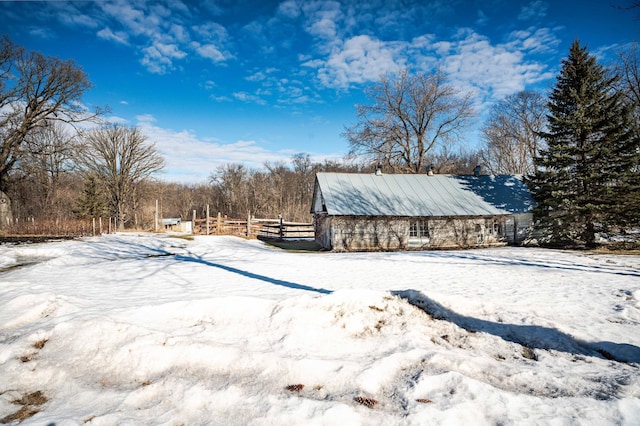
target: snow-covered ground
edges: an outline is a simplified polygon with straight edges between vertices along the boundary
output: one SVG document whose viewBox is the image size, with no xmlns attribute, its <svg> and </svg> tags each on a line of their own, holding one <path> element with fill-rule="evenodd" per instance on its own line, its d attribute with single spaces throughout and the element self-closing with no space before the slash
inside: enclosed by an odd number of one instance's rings
<svg viewBox="0 0 640 426">
<path fill-rule="evenodd" d="M 192 241 L 166 235 L 120 234 L 43 244 L 0 246 L 0 418 L 8 422 L 17 411 L 40 411 L 21 424 L 92 425 L 132 424 L 205 425 L 591 424 L 640 424 L 640 257 L 521 248 L 393 253 L 288 253 L 263 244 L 232 237 L 197 237 Z"/>
</svg>

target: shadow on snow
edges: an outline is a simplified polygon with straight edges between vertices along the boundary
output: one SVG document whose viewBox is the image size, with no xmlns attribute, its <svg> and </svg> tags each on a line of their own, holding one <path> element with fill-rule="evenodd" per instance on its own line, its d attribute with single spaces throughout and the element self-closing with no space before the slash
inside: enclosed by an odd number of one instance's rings
<svg viewBox="0 0 640 426">
<path fill-rule="evenodd" d="M 224 265 L 208 261 L 198 257 L 180 255 L 176 255 L 174 259 L 181 261 L 198 263 L 204 265 L 218 268 L 253 279 L 264 281 L 268 283 L 299 290 L 312 291 L 322 294 L 329 294 L 333 291 L 325 289 L 312 287 L 283 280 L 273 278 Z"/>
<path fill-rule="evenodd" d="M 493 335 L 508 341 L 535 349 L 554 350 L 584 356 L 598 356 L 617 361 L 629 363 L 640 363 L 640 348 L 631 344 L 608 342 L 596 342 L 592 343 L 581 341 L 556 329 L 552 328 L 534 325 L 522 325 L 498 323 L 462 315 L 455 312 L 443 306 L 416 290 L 406 290 L 402 291 L 393 291 L 392 293 L 424 311 L 435 319 L 449 321 L 470 332 L 481 332 Z"/>
</svg>

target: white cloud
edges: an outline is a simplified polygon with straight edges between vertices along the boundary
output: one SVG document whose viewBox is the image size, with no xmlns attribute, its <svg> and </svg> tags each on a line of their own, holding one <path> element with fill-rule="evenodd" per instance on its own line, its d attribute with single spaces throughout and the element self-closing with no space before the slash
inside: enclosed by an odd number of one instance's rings
<svg viewBox="0 0 640 426">
<path fill-rule="evenodd" d="M 257 72 L 244 78 L 248 81 L 257 82 L 263 81 L 266 79 L 266 75 L 264 72 L 260 71 Z"/>
<path fill-rule="evenodd" d="M 155 120 L 151 115 L 137 116 L 138 126 L 148 139 L 164 157 L 166 165 L 162 178 L 165 180 L 186 183 L 205 183 L 209 176 L 218 166 L 230 163 L 241 163 L 252 168 L 262 168 L 265 162 L 288 161 L 293 153 L 288 150 L 270 151 L 254 141 L 238 140 L 232 143 L 224 143 L 214 138 L 204 139 L 198 137 L 191 131 L 187 130 L 177 131 L 162 128 L 154 124 Z"/>
<path fill-rule="evenodd" d="M 173 60 L 183 58 L 187 55 L 175 44 L 169 44 L 159 41 L 154 44 L 146 48 L 142 49 L 144 55 L 141 62 L 151 73 L 162 74 L 173 68 Z"/>
<path fill-rule="evenodd" d="M 152 123 L 157 121 L 153 115 L 151 114 L 143 114 L 135 117 L 138 122 L 141 123 Z"/>
<path fill-rule="evenodd" d="M 136 9 L 128 0 L 116 0 L 101 2 L 99 4 L 106 15 L 110 17 L 123 26 L 127 32 L 137 35 L 141 35 L 152 36 L 159 33 L 159 26 L 161 19 L 154 15 L 147 15 L 144 9 Z"/>
<path fill-rule="evenodd" d="M 105 119 L 109 123 L 115 124 L 130 125 L 130 121 L 127 119 L 122 117 L 116 116 L 110 116 Z M 90 127 L 93 128 L 97 126 L 95 126 Z"/>
<path fill-rule="evenodd" d="M 468 29 L 460 32 L 456 41 L 452 42 L 449 46 L 448 54 L 442 58 L 442 70 L 448 74 L 454 85 L 465 90 L 473 90 L 481 100 L 500 99 L 507 95 L 523 90 L 529 85 L 553 77 L 544 64 L 533 61 L 526 61 L 525 56 L 526 50 L 525 43 L 505 44 L 492 45 L 487 37 Z M 534 49 L 535 45 L 528 48 Z"/>
<path fill-rule="evenodd" d="M 206 80 L 203 84 L 204 89 L 208 91 L 213 90 L 217 85 L 215 81 L 211 80 Z"/>
<path fill-rule="evenodd" d="M 476 22 L 477 25 L 486 25 L 488 21 L 488 17 L 486 15 L 482 10 L 478 10 Z"/>
<path fill-rule="evenodd" d="M 191 46 L 201 57 L 209 59 L 214 62 L 220 62 L 225 60 L 225 56 L 215 45 L 211 44 L 206 44 L 202 45 L 197 42 L 192 42 Z"/>
<path fill-rule="evenodd" d="M 335 39 L 338 33 L 339 25 L 342 20 L 343 16 L 341 9 L 340 3 L 335 1 L 326 1 L 313 1 L 305 2 L 302 7 L 304 14 L 308 17 L 307 22 L 306 31 L 310 34 L 314 36 L 329 40 Z"/>
<path fill-rule="evenodd" d="M 331 87 L 346 88 L 352 83 L 361 83 L 378 80 L 382 74 L 396 72 L 404 66 L 404 59 L 398 55 L 398 45 L 383 42 L 365 35 L 361 35 L 346 40 L 341 48 L 335 49 L 327 59 L 323 62 L 318 71 L 318 77 L 325 86 Z M 306 66 L 311 66 L 312 62 L 307 62 Z"/>
<path fill-rule="evenodd" d="M 51 30 L 45 28 L 35 27 L 30 27 L 28 33 L 32 36 L 34 36 L 43 39 L 49 39 L 54 38 L 54 35 Z"/>
<path fill-rule="evenodd" d="M 172 1 L 167 3 L 121 0 L 108 0 L 96 3 L 103 13 L 102 19 L 109 24 L 102 30 L 98 32 L 98 36 L 104 39 L 136 47 L 141 53 L 140 63 L 151 73 L 162 74 L 174 69 L 175 61 L 185 58 L 188 52 L 193 52 L 199 56 L 217 63 L 227 60 L 233 56 L 225 50 L 224 45 L 228 36 L 225 28 L 214 22 L 193 26 L 184 26 L 191 11 L 185 4 L 179 1 Z"/>
<path fill-rule="evenodd" d="M 260 105 L 266 105 L 267 103 L 265 100 L 258 96 L 242 91 L 244 92 L 234 92 L 232 95 L 235 99 L 244 102 L 250 103 L 254 103 Z"/>
<path fill-rule="evenodd" d="M 103 39 L 113 41 L 120 44 L 127 45 L 129 44 L 128 39 L 128 34 L 122 31 L 114 32 L 108 27 L 107 27 L 97 32 L 98 37 Z"/>
<path fill-rule="evenodd" d="M 291 19 L 295 19 L 301 14 L 300 7 L 295 0 L 286 0 L 278 6 L 278 14 L 285 17 Z"/>
<path fill-rule="evenodd" d="M 545 1 L 539 0 L 535 0 L 529 4 L 522 7 L 521 11 L 517 19 L 525 21 L 542 19 L 546 16 L 548 5 Z"/>
<path fill-rule="evenodd" d="M 513 49 L 528 51 L 530 53 L 540 53 L 552 51 L 559 45 L 560 41 L 554 34 L 552 29 L 546 28 L 528 28 L 530 29 L 511 32 L 509 37 L 512 41 L 510 44 Z"/>
<path fill-rule="evenodd" d="M 222 42 L 228 38 L 228 34 L 226 29 L 221 25 L 217 23 L 213 22 L 207 22 L 207 23 L 200 25 L 193 26 L 192 28 L 194 32 L 205 40 Z"/>
</svg>

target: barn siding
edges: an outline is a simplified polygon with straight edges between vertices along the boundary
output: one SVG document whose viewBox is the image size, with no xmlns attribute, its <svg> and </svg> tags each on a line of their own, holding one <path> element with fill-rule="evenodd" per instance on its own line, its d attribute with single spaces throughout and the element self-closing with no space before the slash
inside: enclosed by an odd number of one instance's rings
<svg viewBox="0 0 640 426">
<path fill-rule="evenodd" d="M 522 243 L 529 238 L 533 227 L 533 213 L 521 213 L 509 216 L 506 222 L 506 229 L 505 233 L 508 241 L 511 244 L 518 244 Z"/>
<path fill-rule="evenodd" d="M 368 217 L 356 216 L 331 216 L 325 214 L 316 216 L 316 241 L 327 249 L 337 251 L 374 251 L 443 248 L 481 247 L 505 244 L 507 239 L 504 232 L 507 230 L 505 217 L 449 218 Z M 428 236 L 411 238 L 409 234 L 410 223 L 418 221 L 428 226 Z"/>
</svg>

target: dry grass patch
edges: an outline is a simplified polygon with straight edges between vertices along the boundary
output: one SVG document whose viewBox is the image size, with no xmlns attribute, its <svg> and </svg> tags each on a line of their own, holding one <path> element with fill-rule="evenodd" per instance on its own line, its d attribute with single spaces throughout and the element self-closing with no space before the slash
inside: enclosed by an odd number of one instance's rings
<svg viewBox="0 0 640 426">
<path fill-rule="evenodd" d="M 294 384 L 286 386 L 286 390 L 293 392 L 299 392 L 304 388 L 304 384 Z"/>
<path fill-rule="evenodd" d="M 40 390 L 32 393 L 28 394 L 17 400 L 12 401 L 12 403 L 23 406 L 18 411 L 5 417 L 0 419 L 0 423 L 10 423 L 16 421 L 21 422 L 37 414 L 40 410 L 40 406 L 46 403 L 48 399 Z"/>
<path fill-rule="evenodd" d="M 360 404 L 372 409 L 373 408 L 378 404 L 378 401 L 374 399 L 369 397 L 358 396 L 354 398 L 355 401 Z"/>
</svg>

